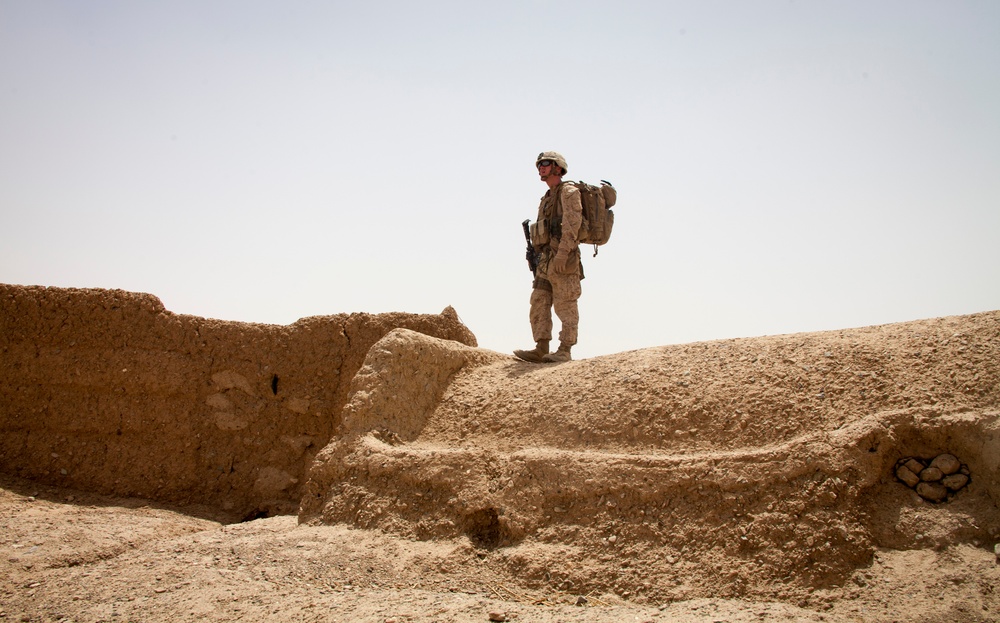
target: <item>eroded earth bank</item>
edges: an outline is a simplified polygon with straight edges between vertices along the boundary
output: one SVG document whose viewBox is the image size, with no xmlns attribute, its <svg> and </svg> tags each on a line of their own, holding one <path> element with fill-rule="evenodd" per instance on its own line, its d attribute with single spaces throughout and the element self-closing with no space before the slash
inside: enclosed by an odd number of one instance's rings
<svg viewBox="0 0 1000 623">
<path fill-rule="evenodd" d="M 0 611 L 9 620 L 524 621 L 990 621 L 1000 619 L 1000 572 L 993 546 L 1000 541 L 1000 311 L 838 331 L 663 346 L 557 365 L 535 365 L 477 347 L 475 338 L 450 307 L 440 315 L 352 314 L 307 318 L 287 327 L 226 322 L 173 314 L 150 294 L 1 285 L 0 292 L 0 548 Z M 898 468 L 910 459 L 917 481 Z"/>
</svg>

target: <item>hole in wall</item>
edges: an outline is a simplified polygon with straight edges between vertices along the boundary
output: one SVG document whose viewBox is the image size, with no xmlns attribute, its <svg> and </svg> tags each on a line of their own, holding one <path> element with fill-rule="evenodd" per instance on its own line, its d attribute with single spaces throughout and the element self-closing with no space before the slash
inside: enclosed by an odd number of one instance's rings
<svg viewBox="0 0 1000 623">
<path fill-rule="evenodd" d="M 501 529 L 497 511 L 493 508 L 485 508 L 473 512 L 465 517 L 465 533 L 476 546 L 489 549 L 499 546 L 501 541 Z"/>
<path fill-rule="evenodd" d="M 1000 455 L 1000 436 L 995 436 L 996 418 L 961 412 L 934 417 L 899 416 L 888 430 L 881 447 L 884 475 L 865 497 L 864 503 L 868 519 L 865 523 L 876 546 L 894 549 L 908 549 L 928 547 L 943 548 L 956 543 L 972 543 L 993 538 L 989 531 L 995 524 L 996 502 L 1000 497 L 1000 480 L 996 475 L 994 457 Z M 944 458 L 953 465 L 943 468 Z"/>
<path fill-rule="evenodd" d="M 278 388 L 279 378 L 277 374 L 273 374 L 271 381 L 271 389 L 273 394 L 277 396 Z"/>
<path fill-rule="evenodd" d="M 241 523 L 244 522 L 248 522 L 269 517 L 269 513 L 265 510 L 261 509 L 254 509 L 248 513 L 241 519 Z"/>
</svg>

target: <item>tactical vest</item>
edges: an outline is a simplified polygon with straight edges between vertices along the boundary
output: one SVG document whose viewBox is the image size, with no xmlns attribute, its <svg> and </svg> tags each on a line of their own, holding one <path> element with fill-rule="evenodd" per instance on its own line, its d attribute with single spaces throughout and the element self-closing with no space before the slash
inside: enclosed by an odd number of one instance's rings
<svg viewBox="0 0 1000 623">
<path fill-rule="evenodd" d="M 544 198 L 540 210 L 539 220 L 545 222 L 546 228 L 549 235 L 556 242 L 551 246 L 557 246 L 562 234 L 561 227 L 563 214 L 561 196 L 561 192 L 563 187 L 566 182 L 562 182 L 556 187 L 548 192 Z"/>
</svg>

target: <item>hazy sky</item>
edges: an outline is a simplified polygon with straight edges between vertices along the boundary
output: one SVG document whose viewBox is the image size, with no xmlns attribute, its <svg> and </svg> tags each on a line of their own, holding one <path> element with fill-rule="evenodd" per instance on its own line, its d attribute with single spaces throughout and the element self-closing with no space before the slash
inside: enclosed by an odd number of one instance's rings
<svg viewBox="0 0 1000 623">
<path fill-rule="evenodd" d="M 595 2 L 448 2 L 0 0 L 0 283 L 113 288 L 156 294 L 171 311 L 231 320 L 287 324 L 305 316 L 352 312 L 437 312 L 452 304 L 485 348 L 506 352 L 532 345 L 527 316 L 530 283 L 520 222 L 534 216 L 545 187 L 532 167 L 537 152 L 554 149 L 566 155 L 572 179 L 611 180 L 619 192 L 614 235 L 596 259 L 586 253 L 578 357 L 691 341 L 846 328 L 1000 309 L 1000 2 L 951 0 Z"/>
</svg>

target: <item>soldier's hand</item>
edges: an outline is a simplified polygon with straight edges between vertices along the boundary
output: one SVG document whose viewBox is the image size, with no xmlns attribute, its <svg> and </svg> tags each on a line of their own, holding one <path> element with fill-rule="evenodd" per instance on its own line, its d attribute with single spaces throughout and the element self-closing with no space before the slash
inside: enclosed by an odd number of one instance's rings
<svg viewBox="0 0 1000 623">
<path fill-rule="evenodd" d="M 553 267 L 556 273 L 561 274 L 570 274 L 570 254 L 564 250 L 559 250 L 556 255 L 553 262 Z"/>
</svg>

